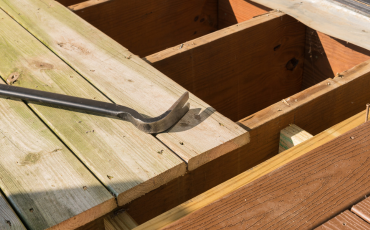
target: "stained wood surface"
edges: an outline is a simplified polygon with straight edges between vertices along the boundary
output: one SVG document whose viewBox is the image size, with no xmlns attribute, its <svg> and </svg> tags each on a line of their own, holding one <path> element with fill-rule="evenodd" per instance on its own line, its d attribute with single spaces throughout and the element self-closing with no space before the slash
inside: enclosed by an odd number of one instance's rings
<svg viewBox="0 0 370 230">
<path fill-rule="evenodd" d="M 236 121 L 254 113 L 282 99 L 300 91 L 303 71 L 305 26 L 293 18 L 280 12 L 271 12 L 271 13 L 215 32 L 182 44 L 182 49 L 176 46 L 144 58 L 157 69 L 212 106 L 219 112 L 232 120 Z M 298 62 L 297 66 L 287 69 L 287 65 L 293 58 Z"/>
<path fill-rule="evenodd" d="M 307 28 L 306 33 L 306 38 L 305 59 L 303 76 L 302 87 L 303 89 L 307 88 L 324 80 L 329 77 L 334 78 L 338 74 L 359 64 L 370 59 L 370 51 L 369 51 L 357 46 L 316 31 L 310 28 Z"/>
<path fill-rule="evenodd" d="M 320 226 L 320 227 L 316 228 L 316 230 L 344 230 L 348 229 L 361 230 L 365 230 L 370 229 L 370 225 L 366 222 L 351 212 L 347 210 Z"/>
<path fill-rule="evenodd" d="M 137 224 L 127 212 L 123 212 L 118 214 L 108 215 L 104 220 L 105 230 L 129 230 L 133 229 L 138 226 Z"/>
<path fill-rule="evenodd" d="M 0 186 L 9 201 L 29 229 L 73 229 L 91 221 L 113 210 L 116 206 L 115 199 L 74 155 L 44 124 L 23 102 L 1 98 L 0 103 L 0 142 L 1 148 L 0 153 L 1 157 L 0 168 Z"/>
<path fill-rule="evenodd" d="M 364 123 L 365 111 L 364 111 L 340 123 L 320 133 L 303 143 L 293 147 L 275 156 L 248 170 L 213 188 L 190 200 L 185 202 L 174 208 L 144 223 L 134 230 L 149 229 L 159 229 L 168 225 L 177 220 L 218 200 L 241 187 L 248 184 L 269 173 L 283 166 L 291 161 L 324 144 Z"/>
<path fill-rule="evenodd" d="M 307 229 L 316 227 L 335 216 L 361 199 L 366 194 L 370 192 L 370 179 L 368 171 L 370 164 L 369 157 L 370 143 L 369 139 L 370 133 L 370 123 L 366 123 L 311 151 L 297 159 L 241 188 L 206 207 L 191 214 L 163 229 L 222 229 L 249 228 L 254 229 L 261 228 L 265 229 L 270 228 L 274 229 L 303 228 Z"/>
<path fill-rule="evenodd" d="M 87 21 L 135 54 L 143 57 L 167 48 L 209 33 L 217 30 L 217 0 L 190 0 L 186 1 L 176 0 L 150 0 L 128 1 L 115 0 L 81 9 L 82 10 L 74 9 L 76 14 Z"/>
<path fill-rule="evenodd" d="M 14 211 L 8 203 L 2 194 L 0 194 L 0 229 L 7 230 L 26 230 L 26 229 L 23 224 Z"/>
<path fill-rule="evenodd" d="M 81 10 L 86 8 L 89 7 L 93 6 L 110 1 L 112 0 L 87 0 L 89 1 L 85 1 L 72 5 L 71 5 L 67 7 L 73 11 Z"/>
<path fill-rule="evenodd" d="M 74 13 L 52 0 L 41 2 L 37 0 L 7 0 L 0 2 L 0 7 L 4 10 L 55 53 L 115 103 L 124 105 L 135 109 L 139 112 L 149 116 L 158 116 L 168 109 L 186 90 L 176 83 L 111 39 L 78 17 Z M 239 148 L 249 142 L 249 134 L 232 121 L 223 116 L 208 105 L 193 95 L 190 95 L 191 110 L 173 127 L 166 132 L 157 135 L 156 137 L 189 164 L 187 169 L 192 170 L 231 151 Z"/>
<path fill-rule="evenodd" d="M 351 208 L 351 211 L 369 223 L 370 223 L 370 199 L 368 198 L 366 198 L 366 199 L 355 205 Z"/>
<path fill-rule="evenodd" d="M 313 135 L 317 134 L 364 110 L 366 105 L 369 101 L 370 95 L 368 88 L 370 84 L 370 62 L 368 61 L 342 73 L 342 78 L 328 79 L 287 99 L 289 106 L 281 101 L 238 122 L 249 131 L 252 141 L 246 145 L 206 164 L 196 170 L 165 185 L 128 204 L 130 215 L 140 224 L 145 222 L 185 202 L 227 180 L 267 160 L 276 155 L 281 130 L 293 122 Z M 143 212 L 143 206 L 147 207 Z"/>
<path fill-rule="evenodd" d="M 266 13 L 271 10 L 269 8 L 249 0 L 218 0 L 218 28 L 221 29 L 232 25 L 238 23 L 251 19 L 259 15 Z"/>
<path fill-rule="evenodd" d="M 184 174 L 186 169 L 186 164 L 155 138 L 151 135 L 142 132 L 128 122 L 117 119 L 94 115 L 36 104 L 28 103 L 32 109 L 49 127 L 78 157 L 109 190 L 117 198 L 120 205 L 124 204 Z M 3 55 L 0 70 L 0 74 L 3 79 L 15 72 L 21 74 L 14 85 L 41 90 L 109 102 L 109 100 L 25 30 L 1 10 L 0 15 L 0 27 L 3 32 L 0 42 L 0 51 Z"/>
</svg>

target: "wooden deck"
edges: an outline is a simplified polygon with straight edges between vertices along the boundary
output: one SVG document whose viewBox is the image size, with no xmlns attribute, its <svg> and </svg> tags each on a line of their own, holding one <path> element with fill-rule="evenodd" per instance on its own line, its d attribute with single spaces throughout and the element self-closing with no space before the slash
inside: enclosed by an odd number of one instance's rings
<svg viewBox="0 0 370 230">
<path fill-rule="evenodd" d="M 367 169 L 369 122 L 351 131 L 364 122 L 364 105 L 370 101 L 370 55 L 367 30 L 359 31 L 368 18 L 353 12 L 359 24 L 347 23 L 334 16 L 337 12 L 331 8 L 327 16 L 318 8 L 316 17 L 326 23 L 310 22 L 317 7 L 311 0 L 301 0 L 307 10 L 302 15 L 292 0 L 194 0 L 184 1 L 149 0 L 145 2 L 110 0 L 5 0 L 0 2 L 0 84 L 6 84 L 13 75 L 20 76 L 12 85 L 126 105 L 148 116 L 157 116 L 170 107 L 186 90 L 190 90 L 190 111 L 173 127 L 165 132 L 150 136 L 138 130 L 130 123 L 106 117 L 0 97 L 0 219 L 0 229 L 77 229 L 81 230 L 116 229 L 260 228 L 316 227 L 329 228 L 340 226 L 367 228 L 369 200 L 362 200 L 370 193 Z M 291 124 L 296 125 L 314 136 L 301 144 L 278 154 L 280 131 Z M 341 23 L 348 32 L 337 26 Z"/>
<path fill-rule="evenodd" d="M 176 125 L 166 132 L 155 135 L 146 134 L 138 130 L 130 123 L 120 120 L 5 98 L 0 98 L 0 139 L 2 160 L 0 164 L 0 187 L 6 198 L 25 226 L 29 229 L 74 229 L 92 221 L 145 194 L 217 158 L 241 147 L 249 142 L 249 133 L 239 126 L 193 95 L 190 95 L 191 109 L 187 115 Z M 2 63 L 0 67 L 1 83 L 3 85 L 11 74 L 20 74 L 14 85 L 41 90 L 120 104 L 131 107 L 148 116 L 156 116 L 167 110 L 185 90 L 176 83 L 54 0 L 13 0 L 0 2 L 0 52 Z M 5 214 L 14 227 L 18 226 L 16 217 L 4 205 Z"/>
</svg>

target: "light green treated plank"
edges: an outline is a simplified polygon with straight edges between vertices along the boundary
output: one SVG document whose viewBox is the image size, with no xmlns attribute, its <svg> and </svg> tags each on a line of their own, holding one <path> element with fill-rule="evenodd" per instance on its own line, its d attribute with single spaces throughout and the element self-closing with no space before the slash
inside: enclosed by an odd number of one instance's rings
<svg viewBox="0 0 370 230">
<path fill-rule="evenodd" d="M 117 196 L 119 205 L 122 205 L 186 173 L 186 164 L 156 139 L 151 135 L 141 132 L 130 123 L 122 120 L 92 115 L 30 103 L 30 106 L 38 115 L 69 147 L 114 195 Z M 0 40 L 0 74 L 4 79 L 16 71 L 21 75 L 14 85 L 103 101 L 109 100 L 105 97 L 42 44 L 1 10 L 0 15 Z"/>
<path fill-rule="evenodd" d="M 83 225 L 113 210 L 116 206 L 115 199 L 109 192 L 66 147 L 39 119 L 22 101 L 0 98 L 0 105 L 0 186 L 6 196 L 29 229 L 44 229 L 48 228 L 63 229 L 73 229 Z"/>
<path fill-rule="evenodd" d="M 140 112 L 152 116 L 157 116 L 169 108 L 173 102 L 185 92 L 183 88 L 138 57 L 132 54 L 126 49 L 77 16 L 72 12 L 54 0 L 0 0 L 0 7 L 4 10 L 59 56 L 109 97 L 114 102 L 134 108 Z M 208 105 L 193 95 L 190 95 L 191 111 L 175 126 L 167 132 L 157 135 L 159 139 L 182 158 L 189 163 L 188 168 L 192 170 L 249 142 L 249 134 L 235 123 L 221 115 Z"/>
<path fill-rule="evenodd" d="M 0 229 L 5 230 L 26 230 L 26 229 L 18 217 L 5 199 L 3 195 L 0 192 Z"/>
</svg>

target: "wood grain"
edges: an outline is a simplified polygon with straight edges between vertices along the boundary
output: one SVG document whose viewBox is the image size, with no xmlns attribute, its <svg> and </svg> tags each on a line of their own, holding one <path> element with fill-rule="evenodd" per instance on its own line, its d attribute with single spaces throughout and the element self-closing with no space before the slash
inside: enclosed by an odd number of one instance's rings
<svg viewBox="0 0 370 230">
<path fill-rule="evenodd" d="M 328 77 L 333 78 L 338 74 L 363 62 L 370 59 L 370 51 L 347 42 L 337 39 L 309 28 L 307 28 L 306 35 L 305 61 L 304 68 L 302 86 L 303 89 L 307 88 L 328 78 Z"/>
<path fill-rule="evenodd" d="M 172 209 L 144 223 L 134 230 L 149 229 L 159 229 L 185 216 L 210 204 L 243 186 L 279 168 L 293 160 L 322 145 L 360 125 L 364 123 L 365 111 L 364 111 L 348 119 L 318 134 L 310 139 L 279 154 L 240 174 L 217 186 L 208 190 L 200 195 L 192 199 L 187 201 Z"/>
<path fill-rule="evenodd" d="M 313 150 L 301 157 L 243 187 L 215 202 L 175 222 L 164 229 L 223 229 L 248 228 L 255 229 L 259 228 L 266 229 L 311 228 L 316 227 L 362 199 L 364 195 L 370 192 L 369 186 L 370 182 L 369 172 L 370 162 L 370 123 L 365 123 L 337 138 Z"/>
<path fill-rule="evenodd" d="M 129 230 L 133 229 L 138 226 L 138 225 L 127 212 L 123 212 L 115 215 L 108 215 L 104 220 L 105 230 Z"/>
<path fill-rule="evenodd" d="M 273 12 L 204 36 L 183 44 L 181 49 L 176 46 L 144 58 L 157 69 L 209 104 L 222 114 L 232 120 L 237 121 L 262 109 L 282 99 L 300 91 L 303 71 L 305 26 L 294 19 L 280 12 Z M 287 63 L 293 59 L 298 60 L 298 65 L 292 70 L 287 69 Z"/>
<path fill-rule="evenodd" d="M 122 205 L 184 174 L 186 170 L 186 164 L 151 135 L 142 132 L 128 122 L 117 119 L 58 108 L 53 108 L 35 103 L 28 103 L 32 109 L 80 159 L 109 190 L 118 199 L 118 203 Z M 14 85 L 41 90 L 109 102 L 109 100 L 37 40 L 2 11 L 0 11 L 0 26 L 2 33 L 0 41 L 0 52 L 4 54 L 0 68 L 0 75 L 5 80 L 11 73 L 18 72 L 20 76 Z"/>
<path fill-rule="evenodd" d="M 139 58 L 83 20 L 70 11 L 51 0 L 43 0 L 43 2 L 36 0 L 7 0 L 0 2 L 0 7 L 61 58 L 115 103 L 124 105 L 132 108 L 143 114 L 150 116 L 158 116 L 168 109 L 185 91 L 182 87 Z M 206 163 L 243 146 L 249 142 L 249 134 L 239 126 L 216 111 L 211 107 L 193 95 L 190 95 L 190 101 L 191 109 L 176 125 L 166 132 L 157 135 L 156 138 L 162 142 L 188 163 L 188 169 L 192 170 Z"/>
<path fill-rule="evenodd" d="M 351 211 L 369 223 L 370 223 L 370 199 L 368 198 L 366 198 L 366 199 L 355 205 L 351 208 Z"/>
<path fill-rule="evenodd" d="M 360 218 L 351 212 L 347 210 L 342 213 L 315 229 L 318 230 L 347 230 L 351 229 L 356 230 L 365 230 L 370 229 L 370 225 Z"/>
<path fill-rule="evenodd" d="M 249 20 L 259 15 L 264 14 L 271 10 L 269 8 L 249 0 L 218 0 L 218 28 L 220 29 L 242 22 Z"/>
<path fill-rule="evenodd" d="M 167 48 L 209 33 L 217 30 L 217 0 L 189 0 L 185 1 L 177 0 L 148 0 L 126 1 L 115 0 L 81 9 L 82 10 L 75 9 L 75 13 L 125 47 L 135 54 L 143 57 Z"/>
<path fill-rule="evenodd" d="M 8 203 L 2 194 L 0 192 L 0 229 L 7 230 L 26 230 L 26 229 L 21 221 Z"/>
<path fill-rule="evenodd" d="M 0 155 L 1 159 L 0 166 L 0 186 L 7 198 L 26 225 L 28 229 L 73 229 L 83 225 L 113 210 L 116 206 L 115 199 L 74 155 L 38 118 L 23 102 L 0 98 Z"/>
</svg>

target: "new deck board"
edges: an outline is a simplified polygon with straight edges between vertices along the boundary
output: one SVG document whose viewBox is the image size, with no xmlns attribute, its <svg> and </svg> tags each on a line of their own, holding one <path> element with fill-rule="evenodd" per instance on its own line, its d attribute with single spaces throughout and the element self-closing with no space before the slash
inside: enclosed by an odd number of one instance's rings
<svg viewBox="0 0 370 230">
<path fill-rule="evenodd" d="M 26 230 L 26 229 L 21 221 L 5 199 L 3 195 L 0 192 L 0 229 L 7 230 Z"/>
<path fill-rule="evenodd" d="M 151 116 L 158 116 L 168 109 L 185 91 L 182 87 L 139 58 L 58 3 L 52 0 L 6 0 L 0 2 L 0 7 L 55 53 L 108 97 L 116 103 L 131 107 L 144 114 Z M 166 132 L 156 135 L 157 138 L 188 163 L 188 169 L 192 170 L 212 160 L 241 147 L 249 142 L 249 133 L 233 122 L 222 115 L 193 95 L 190 95 L 191 110 L 172 128 Z"/>
<path fill-rule="evenodd" d="M 28 103 L 34 112 L 42 119 L 94 174 L 118 199 L 118 204 L 122 205 L 184 174 L 186 169 L 185 163 L 151 135 L 143 133 L 127 121 L 58 108 L 54 108 L 36 103 Z M 109 102 L 109 100 L 24 29 L 2 11 L 0 11 L 0 27 L 1 31 L 0 48 L 1 57 L 0 74 L 4 80 L 13 73 L 17 71 L 20 75 L 14 85 L 41 90 Z"/>
<path fill-rule="evenodd" d="M 347 210 L 346 211 L 340 214 L 322 225 L 319 227 L 315 229 L 318 230 L 350 230 L 348 229 L 355 230 L 366 230 L 370 229 L 370 225 L 366 222 L 351 212 Z"/>
<path fill-rule="evenodd" d="M 366 198 L 366 199 L 353 206 L 351 209 L 352 212 L 356 214 L 363 219 L 369 223 L 370 223 L 370 199 L 368 198 Z"/>
<path fill-rule="evenodd" d="M 264 176 L 209 205 L 175 222 L 164 229 L 234 229 L 238 228 L 263 229 L 277 229 L 300 228 L 309 229 L 317 227 L 359 201 L 370 192 L 370 175 L 369 171 L 370 165 L 370 123 L 368 122 L 311 151 L 280 168 Z"/>
<path fill-rule="evenodd" d="M 212 203 L 231 193 L 241 187 L 246 185 L 271 172 L 283 166 L 293 160 L 322 145 L 364 123 L 365 111 L 364 111 L 344 121 L 318 134 L 305 142 L 291 148 L 265 161 L 249 170 L 245 171 L 223 183 L 210 189 L 194 198 L 185 202 L 170 210 L 142 224 L 134 230 L 144 230 L 149 228 L 154 229 L 160 229 L 183 217 Z"/>
<path fill-rule="evenodd" d="M 28 229 L 73 229 L 83 225 L 111 211 L 117 206 L 114 198 L 109 192 L 48 128 L 22 101 L 0 98 L 0 158 L 0 186 L 7 198 L 26 225 Z"/>
</svg>

